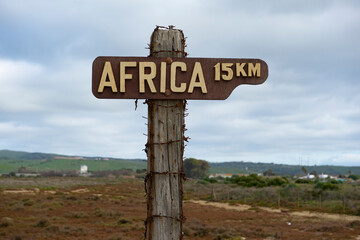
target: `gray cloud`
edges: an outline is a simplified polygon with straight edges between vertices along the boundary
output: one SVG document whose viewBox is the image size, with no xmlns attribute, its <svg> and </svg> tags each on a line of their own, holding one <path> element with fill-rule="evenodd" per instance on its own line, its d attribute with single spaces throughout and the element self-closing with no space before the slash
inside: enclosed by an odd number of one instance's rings
<svg viewBox="0 0 360 240">
<path fill-rule="evenodd" d="M 0 111 L 0 148 L 88 155 L 101 155 L 121 157 L 146 157 L 142 150 L 146 141 L 146 120 L 140 116 L 146 116 L 146 106 L 141 104 L 135 113 L 133 100 L 100 100 L 93 97 L 91 91 L 91 65 L 96 56 L 148 56 L 146 47 L 155 25 L 175 25 L 183 30 L 187 38 L 189 57 L 217 57 L 260 58 L 268 62 L 270 73 L 268 80 L 261 86 L 239 86 L 226 101 L 189 101 L 188 134 L 191 138 L 184 155 L 215 161 L 257 161 L 291 163 L 298 164 L 301 158 L 312 164 L 337 164 L 360 165 L 360 96 L 359 92 L 360 58 L 360 3 L 356 1 L 261 1 L 150 1 L 122 1 L 90 2 L 81 0 L 57 2 L 40 0 L 32 1 L 15 0 L 0 2 Z"/>
</svg>

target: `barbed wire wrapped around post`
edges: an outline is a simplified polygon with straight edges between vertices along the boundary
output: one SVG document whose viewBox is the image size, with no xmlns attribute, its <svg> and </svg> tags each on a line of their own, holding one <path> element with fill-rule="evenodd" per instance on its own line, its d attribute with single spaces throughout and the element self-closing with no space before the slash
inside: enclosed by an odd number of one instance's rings
<svg viewBox="0 0 360 240">
<path fill-rule="evenodd" d="M 184 142 L 188 142 L 190 138 L 185 136 L 186 126 L 183 120 L 182 130 L 182 138 L 163 142 L 153 142 L 153 130 L 150 124 L 148 131 L 148 141 L 145 145 L 145 152 L 150 152 L 151 154 L 149 158 L 150 161 L 149 166 L 149 170 L 144 180 L 146 198 L 147 198 L 149 203 L 153 197 L 151 185 L 153 184 L 155 176 L 158 175 L 168 176 L 173 175 L 179 175 L 179 185 L 180 189 L 181 201 L 183 201 L 183 183 L 186 179 L 186 175 L 184 171 L 183 161 L 181 161 L 181 166 L 180 171 L 166 171 L 160 172 L 154 170 L 154 165 L 155 157 L 151 148 L 157 145 L 168 145 L 172 144 L 181 143 L 181 160 L 183 160 L 183 155 L 185 146 Z M 154 219 L 160 218 L 171 219 L 178 222 L 183 223 L 186 221 L 182 207 L 179 216 L 171 216 L 160 214 L 152 214 L 152 207 L 150 203 L 147 207 L 148 207 L 148 215 L 145 221 L 145 231 L 144 236 L 147 240 L 148 229 L 153 223 Z M 146 100 L 143 104 L 148 104 L 150 110 L 154 106 L 167 109 L 181 107 L 183 110 L 183 119 L 188 115 L 186 111 L 187 101 L 182 101 L 182 103 L 171 106 L 167 106 L 162 104 L 158 104 L 151 101 Z M 181 231 L 180 240 L 183 236 L 182 223 L 181 225 Z M 149 110 L 149 117 L 150 119 L 153 111 Z"/>
<path fill-rule="evenodd" d="M 146 240 L 171 239 L 183 239 L 183 233 L 182 224 L 185 220 L 182 204 L 183 198 L 183 182 L 186 178 L 183 164 L 184 142 L 190 139 L 184 136 L 185 126 L 185 122 L 186 100 L 146 100 L 145 102 L 148 106 L 148 140 L 145 146 L 145 151 L 148 157 L 148 172 L 145 178 L 145 189 L 147 200 L 147 217 L 145 221 L 145 232 L 144 236 Z M 151 57 L 166 57 L 171 62 L 173 58 L 180 57 L 184 57 L 188 54 L 184 51 L 186 44 L 183 32 L 173 26 L 156 26 L 151 38 L 149 46 Z M 161 222 L 156 219 L 163 219 Z"/>
</svg>

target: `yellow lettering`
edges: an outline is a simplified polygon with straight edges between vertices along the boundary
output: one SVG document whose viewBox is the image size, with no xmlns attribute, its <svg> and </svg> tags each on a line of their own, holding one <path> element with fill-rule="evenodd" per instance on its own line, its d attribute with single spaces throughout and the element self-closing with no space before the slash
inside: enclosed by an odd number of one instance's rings
<svg viewBox="0 0 360 240">
<path fill-rule="evenodd" d="M 260 77 L 260 63 L 256 63 L 254 67 L 253 63 L 248 63 L 248 73 L 249 77 L 253 76 L 253 75 L 257 77 Z"/>
<path fill-rule="evenodd" d="M 136 67 L 137 63 L 135 62 L 120 62 L 120 92 L 124 93 L 126 91 L 125 86 L 125 80 L 129 80 L 132 79 L 132 74 L 126 74 L 126 67 Z"/>
<path fill-rule="evenodd" d="M 201 64 L 200 62 L 195 62 L 194 67 L 194 68 L 190 82 L 189 86 L 188 93 L 193 93 L 194 87 L 200 87 L 202 92 L 203 93 L 207 93 L 207 90 L 203 73 L 202 69 Z M 196 81 L 196 79 L 199 79 L 199 81 Z"/>
<path fill-rule="evenodd" d="M 220 81 L 220 63 L 218 63 L 214 66 L 215 70 L 215 81 Z"/>
<path fill-rule="evenodd" d="M 113 72 L 111 65 L 112 64 L 108 61 L 106 62 L 105 62 L 101 78 L 98 89 L 98 93 L 103 92 L 105 86 L 106 87 L 111 87 L 112 92 L 117 92 L 117 89 Z M 106 81 L 107 77 L 109 78 L 109 81 Z"/>
<path fill-rule="evenodd" d="M 160 91 L 161 93 L 165 93 L 166 89 L 166 64 L 168 63 L 164 62 L 161 62 L 161 67 L 160 74 L 161 72 L 160 79 Z"/>
<path fill-rule="evenodd" d="M 243 63 L 239 64 L 241 63 L 236 63 L 236 76 L 239 77 L 242 75 L 242 76 L 247 77 L 247 75 L 244 69 L 243 69 L 246 64 L 247 63 Z"/>
<path fill-rule="evenodd" d="M 179 67 L 181 71 L 186 71 L 186 64 L 183 62 L 174 62 L 171 64 L 170 81 L 170 88 L 172 92 L 185 92 L 186 88 L 186 83 L 181 83 L 179 88 L 176 85 L 176 68 L 178 68 Z"/>
<path fill-rule="evenodd" d="M 222 71 L 227 72 L 227 74 L 223 74 L 222 77 L 223 80 L 228 80 L 226 81 L 232 80 L 233 76 L 233 70 L 231 68 L 233 65 L 233 63 L 223 63 L 221 64 L 222 68 Z"/>
<path fill-rule="evenodd" d="M 153 80 L 155 78 L 156 74 L 156 64 L 153 62 L 139 62 L 139 92 L 141 93 L 145 93 L 145 81 L 147 81 L 149 87 L 151 92 L 154 93 L 156 93 L 156 89 L 154 85 Z M 145 68 L 150 68 L 150 72 L 149 74 L 145 74 Z"/>
</svg>

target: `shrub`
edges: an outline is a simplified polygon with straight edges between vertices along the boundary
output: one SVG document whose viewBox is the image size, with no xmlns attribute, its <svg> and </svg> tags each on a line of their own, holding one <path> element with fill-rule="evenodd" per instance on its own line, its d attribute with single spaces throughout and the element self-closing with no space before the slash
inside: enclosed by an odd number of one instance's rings
<svg viewBox="0 0 360 240">
<path fill-rule="evenodd" d="M 313 181 L 312 181 L 308 179 L 298 179 L 294 182 L 300 184 L 313 184 Z"/>
<path fill-rule="evenodd" d="M 209 178 L 207 175 L 203 180 L 208 182 L 211 183 L 217 183 L 218 182 L 217 178 Z"/>
<path fill-rule="evenodd" d="M 269 180 L 268 181 L 267 186 L 280 186 L 284 185 L 288 183 L 288 181 L 287 181 L 283 178 L 282 178 L 276 177 L 278 178 L 273 178 Z"/>
<path fill-rule="evenodd" d="M 288 184 L 283 188 L 286 189 L 299 189 L 299 186 L 294 183 L 290 183 Z"/>
<path fill-rule="evenodd" d="M 98 208 L 96 208 L 93 212 L 92 214 L 96 217 L 104 218 L 105 217 L 113 218 L 116 217 L 120 217 L 121 215 L 121 213 L 117 211 L 111 210 L 112 209 L 105 210 Z"/>
<path fill-rule="evenodd" d="M 323 190 L 323 191 L 328 190 L 338 190 L 339 188 L 339 186 L 335 184 L 328 182 L 324 183 L 322 182 L 318 182 L 315 186 L 315 188 Z"/>
<path fill-rule="evenodd" d="M 186 235 L 196 237 L 204 237 L 208 235 L 211 231 L 212 230 L 211 227 L 209 227 L 202 222 L 197 219 L 189 219 L 191 220 L 187 221 L 185 225 L 184 224 Z"/>
<path fill-rule="evenodd" d="M 343 183 L 334 179 L 331 179 L 327 181 L 328 183 L 335 184 L 339 184 Z"/>
<path fill-rule="evenodd" d="M 356 180 L 360 179 L 360 175 L 353 175 L 353 174 L 348 177 L 352 179 L 355 181 L 358 181 Z"/>
<path fill-rule="evenodd" d="M 147 171 L 147 169 L 137 169 L 136 172 L 137 174 L 146 173 Z"/>
<path fill-rule="evenodd" d="M 70 212 L 66 214 L 66 217 L 73 218 L 86 218 L 90 216 L 85 212 Z"/>
<path fill-rule="evenodd" d="M 131 223 L 131 221 L 123 218 L 120 218 L 118 221 L 118 225 L 122 225 L 126 224 Z"/>
<path fill-rule="evenodd" d="M 13 219 L 12 219 L 8 217 L 3 217 L 0 221 L 0 228 L 4 227 L 4 228 L 12 225 L 13 223 Z"/>
<path fill-rule="evenodd" d="M 38 227 L 43 228 L 49 226 L 49 221 L 46 219 L 40 219 L 35 225 L 35 227 Z"/>
<path fill-rule="evenodd" d="M 278 186 L 282 186 L 288 183 L 289 182 L 286 178 L 282 177 L 270 178 L 265 179 L 262 177 L 255 174 L 252 174 L 248 176 L 241 176 L 233 177 L 228 180 L 229 181 L 240 186 L 247 187 L 257 187 Z"/>
<path fill-rule="evenodd" d="M 240 176 L 231 178 L 231 182 L 240 185 L 238 186 L 251 187 L 263 187 L 267 186 L 267 184 L 265 180 L 261 177 L 256 175 L 257 174 L 252 174 L 248 176 Z"/>
<path fill-rule="evenodd" d="M 205 185 L 209 183 L 208 181 L 203 180 L 199 180 L 198 183 L 200 184 L 204 184 Z"/>
<path fill-rule="evenodd" d="M 290 183 L 289 179 L 288 178 L 288 177 L 284 176 L 280 177 L 287 183 Z M 289 178 L 290 178 L 291 177 L 289 177 Z"/>
<path fill-rule="evenodd" d="M 202 178 L 207 175 L 208 171 L 209 171 L 210 165 L 207 161 L 195 159 L 196 158 L 186 158 L 183 163 L 185 173 L 188 178 L 198 178 L 196 179 Z"/>
<path fill-rule="evenodd" d="M 215 178 L 209 178 L 209 180 L 207 180 L 211 183 L 216 183 L 219 181 Z"/>
</svg>

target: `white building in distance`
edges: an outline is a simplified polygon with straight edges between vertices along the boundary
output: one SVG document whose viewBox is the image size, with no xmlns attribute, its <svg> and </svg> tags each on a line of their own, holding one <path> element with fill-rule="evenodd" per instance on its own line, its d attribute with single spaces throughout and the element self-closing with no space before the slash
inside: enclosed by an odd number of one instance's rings
<svg viewBox="0 0 360 240">
<path fill-rule="evenodd" d="M 86 174 L 88 171 L 88 169 L 87 165 L 81 165 L 80 170 L 80 174 Z"/>
</svg>

